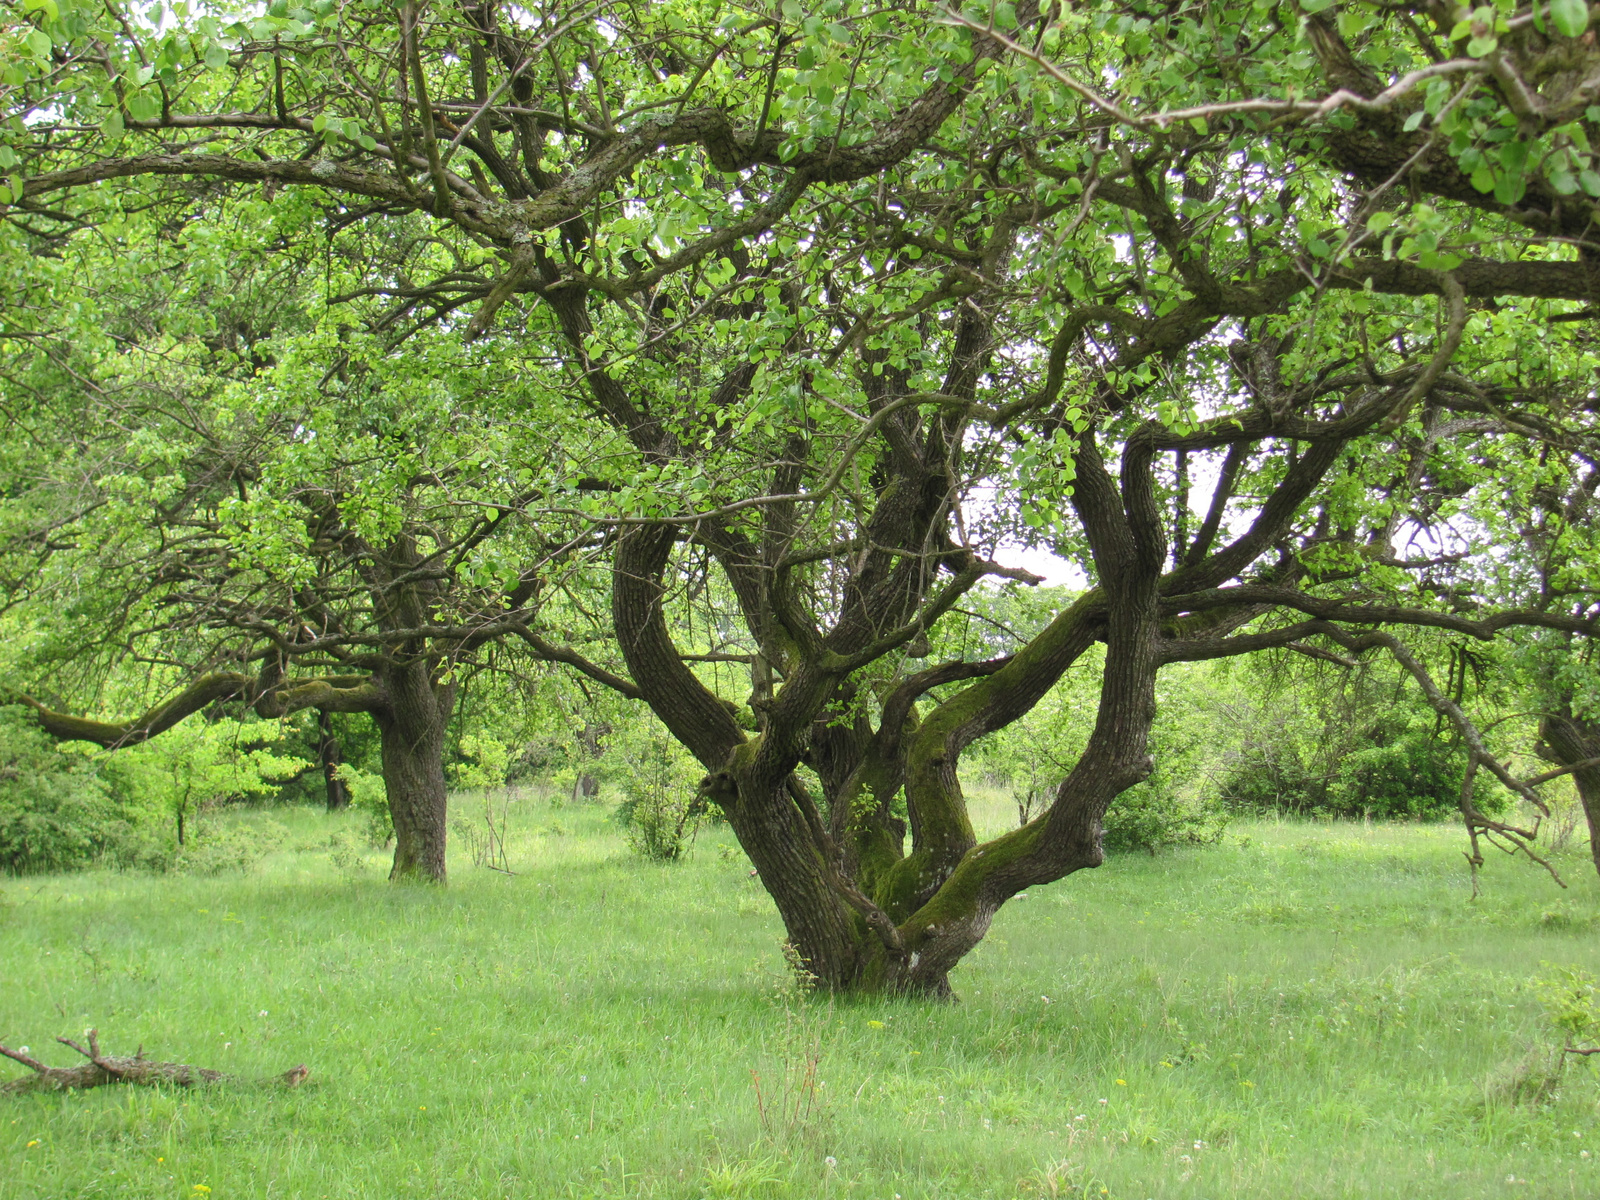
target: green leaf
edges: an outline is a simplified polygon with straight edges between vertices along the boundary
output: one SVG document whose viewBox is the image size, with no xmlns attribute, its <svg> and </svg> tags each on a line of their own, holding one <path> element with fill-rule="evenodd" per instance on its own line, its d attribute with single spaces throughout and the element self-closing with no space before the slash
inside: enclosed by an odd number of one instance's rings
<svg viewBox="0 0 1600 1200">
<path fill-rule="evenodd" d="M 1403 125 L 1403 131 L 1408 133 L 1416 130 L 1421 124 L 1426 116 L 1425 110 L 1417 110 L 1409 115 Z"/>
<path fill-rule="evenodd" d="M 219 71 L 229 63 L 229 53 L 220 43 L 212 42 L 207 45 L 203 55 L 203 61 L 208 68 Z"/>
<path fill-rule="evenodd" d="M 1370 25 L 1370 16 L 1363 10 L 1352 8 L 1347 8 L 1339 14 L 1338 21 L 1339 32 L 1346 40 L 1354 40 Z"/>
<path fill-rule="evenodd" d="M 1396 219 L 1394 214 L 1385 211 L 1375 213 L 1369 218 L 1366 224 L 1367 230 L 1372 233 L 1378 233 L 1393 226 Z"/>
<path fill-rule="evenodd" d="M 1588 8 L 1585 0 L 1550 0 L 1550 17 L 1559 32 L 1569 37 L 1578 37 L 1588 28 Z"/>
<path fill-rule="evenodd" d="M 49 61 L 53 47 L 53 43 L 49 34 L 39 29 L 32 29 L 26 36 L 25 41 L 30 51 L 35 58 L 42 61 Z"/>
<path fill-rule="evenodd" d="M 118 138 L 124 131 L 124 122 L 121 112 L 113 110 L 100 124 L 101 132 L 108 138 Z"/>
<path fill-rule="evenodd" d="M 1600 197 L 1600 173 L 1591 168 L 1582 170 L 1579 175 L 1579 182 L 1585 193 L 1592 197 Z"/>
<path fill-rule="evenodd" d="M 126 103 L 129 116 L 135 121 L 153 121 L 160 115 L 160 103 L 156 97 L 146 92 L 136 92 L 129 95 Z"/>
<path fill-rule="evenodd" d="M 1469 56 L 1477 58 L 1483 57 L 1494 51 L 1498 45 L 1498 39 L 1490 33 L 1473 37 L 1467 44 L 1466 51 Z"/>
</svg>

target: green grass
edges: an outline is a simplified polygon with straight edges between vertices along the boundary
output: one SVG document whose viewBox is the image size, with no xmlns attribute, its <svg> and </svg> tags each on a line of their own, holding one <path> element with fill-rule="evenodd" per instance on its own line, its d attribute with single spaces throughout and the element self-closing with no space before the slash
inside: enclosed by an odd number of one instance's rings
<svg viewBox="0 0 1600 1200">
<path fill-rule="evenodd" d="M 630 858 L 602 808 L 514 808 L 511 878 L 455 860 L 448 890 L 387 885 L 381 855 L 336 867 L 325 843 L 349 822 L 308 811 L 270 814 L 289 828 L 285 846 L 246 874 L 206 878 L 100 874 L 0 881 L 0 1039 L 65 1065 L 75 1057 L 50 1039 L 98 1025 L 105 1047 L 262 1076 L 306 1061 L 314 1081 L 296 1092 L 223 1087 L 194 1093 L 131 1089 L 0 1099 L 1 1197 L 208 1197 L 1040 1197 L 1592 1197 L 1600 1193 L 1599 1088 L 1587 1065 L 1574 1064 L 1543 1103 L 1514 1102 L 1515 1085 L 1546 1063 L 1547 1023 L 1528 985 L 1547 963 L 1599 968 L 1600 888 L 1581 858 L 1566 859 L 1567 893 L 1517 860 L 1493 860 L 1472 903 L 1457 831 L 1447 827 L 1235 825 L 1223 847 L 1117 859 L 1007 905 L 986 942 L 955 975 L 959 1006 L 800 997 L 783 971 L 780 923 L 723 829 L 703 832 L 690 862 L 664 868 Z"/>
</svg>

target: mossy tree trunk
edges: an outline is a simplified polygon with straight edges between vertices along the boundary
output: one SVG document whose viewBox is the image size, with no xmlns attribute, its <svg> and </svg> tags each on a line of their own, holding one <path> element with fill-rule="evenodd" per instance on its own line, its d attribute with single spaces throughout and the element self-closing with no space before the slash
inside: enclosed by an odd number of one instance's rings
<svg viewBox="0 0 1600 1200">
<path fill-rule="evenodd" d="M 820 986 L 834 990 L 883 990 L 945 997 L 951 969 L 982 939 L 996 910 L 1015 892 L 1101 862 L 1100 820 L 1114 796 L 1149 773 L 1146 739 L 1154 714 L 1154 680 L 1162 659 L 1159 591 L 1166 546 L 1159 523 L 1149 518 L 1149 472 L 1136 463 L 1130 478 L 1138 494 L 1129 502 L 1102 466 L 1093 438 L 1083 437 L 1078 448 L 1076 508 L 1090 534 L 1103 585 L 1071 607 L 1017 655 L 989 662 L 944 664 L 912 676 L 885 698 L 878 731 L 860 721 L 842 730 L 835 711 L 850 674 L 876 647 L 872 633 L 887 624 L 910 641 L 906 620 L 927 588 L 853 632 L 849 606 L 827 636 L 767 639 L 773 660 L 783 663 L 783 685 L 756 704 L 756 729 L 742 729 L 734 711 L 705 687 L 674 650 L 663 611 L 663 574 L 678 534 L 668 526 L 639 527 L 620 539 L 614 573 L 613 606 L 620 642 L 634 679 L 667 727 L 711 769 L 703 787 L 721 808 L 781 913 L 797 965 Z M 975 739 L 1025 714 L 1097 639 L 1108 645 L 1097 725 L 1089 748 L 1046 813 L 1020 830 L 979 846 L 957 779 L 960 752 Z M 954 579 L 921 606 L 921 618 L 964 591 L 980 574 L 973 563 L 954 560 Z M 931 687 L 978 678 L 918 721 L 915 703 Z M 878 517 L 918 534 L 939 513 L 894 513 L 885 504 Z M 889 802 L 904 787 L 913 846 L 908 854 Z M 802 763 L 816 767 L 825 791 L 820 804 L 796 774 Z M 895 593 L 870 575 L 854 591 L 866 603 Z M 780 616 L 785 598 L 773 588 L 771 625 L 795 628 Z"/>
</svg>

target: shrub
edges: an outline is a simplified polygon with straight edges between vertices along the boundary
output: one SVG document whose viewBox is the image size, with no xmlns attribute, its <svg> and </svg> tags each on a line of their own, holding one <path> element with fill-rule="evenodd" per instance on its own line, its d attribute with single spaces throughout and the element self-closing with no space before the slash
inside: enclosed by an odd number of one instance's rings
<svg viewBox="0 0 1600 1200">
<path fill-rule="evenodd" d="M 1242 809 L 1347 817 L 1437 819 L 1456 810 L 1465 762 L 1464 749 L 1436 731 L 1434 713 L 1413 707 L 1395 707 L 1366 722 L 1340 727 L 1329 723 L 1316 741 L 1297 738 L 1283 726 L 1248 739 L 1223 780 L 1222 792 L 1229 804 Z M 1503 812 L 1509 801 L 1502 788 L 1485 786 L 1476 794 L 1478 807 L 1488 813 Z"/>
<path fill-rule="evenodd" d="M 621 785 L 624 798 L 614 814 L 634 852 L 652 860 L 664 862 L 678 860 L 691 842 L 706 811 L 705 802 L 699 794 L 694 760 L 675 743 L 653 738 L 632 749 L 629 755 L 631 769 Z"/>
<path fill-rule="evenodd" d="M 20 710 L 13 708 L 0 709 L 0 870 L 15 873 L 74 870 L 86 867 L 105 854 L 116 858 L 118 850 L 130 850 L 139 843 L 134 815 L 125 811 L 87 756 L 63 751 Z"/>
<path fill-rule="evenodd" d="M 349 830 L 340 830 L 331 835 L 326 844 L 329 860 L 334 867 L 342 873 L 354 875 L 363 873 L 366 869 L 366 863 L 360 839 Z"/>
<path fill-rule="evenodd" d="M 337 769 L 338 775 L 349 791 L 351 809 L 365 816 L 369 843 L 376 848 L 386 847 L 395 835 L 385 784 L 381 776 L 367 772 L 347 762 L 339 765 Z"/>
<path fill-rule="evenodd" d="M 1110 853 L 1141 850 L 1153 855 L 1163 848 L 1180 844 L 1203 845 L 1219 842 L 1231 817 L 1225 806 L 1207 791 L 1198 791 L 1191 795 L 1182 794 L 1172 773 L 1158 767 L 1148 780 L 1125 791 L 1114 800 L 1102 822 L 1102 845 Z"/>
<path fill-rule="evenodd" d="M 283 844 L 288 832 L 281 823 L 270 820 L 253 821 L 248 827 L 229 824 L 208 824 L 173 858 L 172 869 L 182 873 L 200 876 L 215 876 L 230 872 L 244 872 L 263 857 Z"/>
<path fill-rule="evenodd" d="M 232 727 L 183 726 L 149 742 L 110 754 L 63 750 L 34 723 L 24 708 L 0 708 L 0 872 L 74 871 L 99 863 L 126 868 L 214 873 L 246 866 L 274 847 L 224 828 L 198 827 L 194 819 L 227 800 L 276 794 L 276 781 L 300 770 L 300 762 L 263 748 L 240 749 Z M 176 833 L 189 820 L 186 846 L 177 845 Z"/>
</svg>

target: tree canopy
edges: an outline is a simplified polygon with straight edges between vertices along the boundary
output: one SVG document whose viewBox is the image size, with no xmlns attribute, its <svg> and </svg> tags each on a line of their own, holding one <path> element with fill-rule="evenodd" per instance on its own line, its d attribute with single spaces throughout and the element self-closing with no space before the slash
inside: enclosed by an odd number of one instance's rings
<svg viewBox="0 0 1600 1200">
<path fill-rule="evenodd" d="M 1437 629 L 1475 640 L 1528 629 L 1554 642 L 1593 634 L 1594 387 L 1600 55 L 1583 5 L 1181 3 L 766 5 L 273 3 L 245 18 L 197 4 L 149 9 L 27 0 L 14 7 L 3 63 L 6 405 L 16 429 L 4 515 L 7 597 L 89 656 L 154 660 L 196 682 L 138 720 L 93 731 L 34 701 L 48 730 L 117 745 L 225 695 L 269 713 L 306 705 L 374 713 L 399 841 L 395 873 L 443 876 L 444 792 L 438 752 L 461 679 L 511 648 L 646 703 L 690 753 L 780 909 L 800 964 L 824 986 L 938 993 L 1009 896 L 1101 861 L 1100 819 L 1115 796 L 1144 778 L 1160 667 L 1287 646 L 1323 658 L 1392 653 L 1469 745 L 1462 804 L 1473 833 L 1531 846 L 1534 832 L 1475 808 L 1471 780 L 1480 769 L 1538 804 L 1396 630 Z M 1043 811 L 1014 833 L 978 845 L 959 785 L 962 751 L 1025 715 L 1068 670 L 1099 673 L 1095 731 Z M 1021 544 L 1076 562 L 1088 586 L 1033 632 L 931 663 L 942 621 L 985 579 L 1031 580 L 1006 559 Z"/>
</svg>

